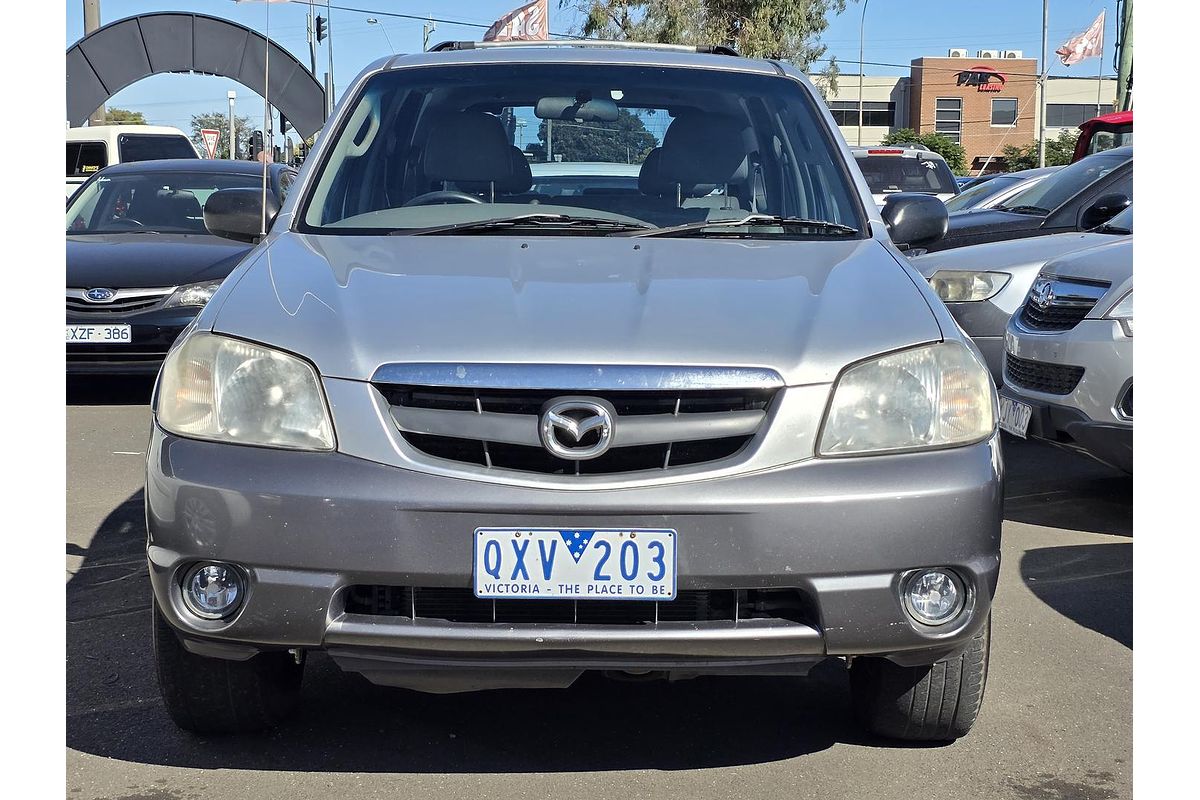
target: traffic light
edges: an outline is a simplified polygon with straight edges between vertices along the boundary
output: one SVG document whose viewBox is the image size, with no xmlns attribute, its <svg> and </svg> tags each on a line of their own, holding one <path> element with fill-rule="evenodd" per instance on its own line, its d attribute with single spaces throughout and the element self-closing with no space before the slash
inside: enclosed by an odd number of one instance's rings
<svg viewBox="0 0 1200 800">
<path fill-rule="evenodd" d="M 279 133 L 282 135 L 286 134 L 289 127 L 289 123 L 285 116 L 281 112 L 279 116 L 280 122 L 280 128 Z"/>
<path fill-rule="evenodd" d="M 256 130 L 251 134 L 249 144 L 249 156 L 250 160 L 255 160 L 264 148 L 264 139 L 262 131 Z"/>
<path fill-rule="evenodd" d="M 323 17 L 318 15 L 315 20 L 316 24 L 316 39 L 318 43 L 322 42 L 328 34 L 328 21 Z"/>
</svg>

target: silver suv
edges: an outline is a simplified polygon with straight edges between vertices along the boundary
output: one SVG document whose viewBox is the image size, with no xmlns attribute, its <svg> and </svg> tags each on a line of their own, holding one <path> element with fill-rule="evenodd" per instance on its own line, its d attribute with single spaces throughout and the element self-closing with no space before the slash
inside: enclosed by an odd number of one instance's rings
<svg viewBox="0 0 1200 800">
<path fill-rule="evenodd" d="M 830 657 L 848 662 L 857 713 L 873 732 L 905 739 L 954 739 L 969 730 L 982 703 L 999 554 L 1002 491 L 995 388 L 976 350 L 898 248 L 932 242 L 947 228 L 943 203 L 928 195 L 892 194 L 879 212 L 820 98 L 803 74 L 784 63 L 740 59 L 726 52 L 596 43 L 500 46 L 459 43 L 375 62 L 356 78 L 281 208 L 263 208 L 260 191 L 231 188 L 207 198 L 204 221 L 215 234 L 250 241 L 269 228 L 170 353 L 156 385 L 147 472 L 148 557 L 156 601 L 154 642 L 164 703 L 177 725 L 196 731 L 242 730 L 277 723 L 297 698 L 306 654 L 317 650 L 377 683 L 435 692 L 568 685 L 586 670 L 676 679 L 709 674 L 800 675 Z M 638 185 L 543 197 L 532 189 L 530 161 L 638 163 Z"/>
</svg>

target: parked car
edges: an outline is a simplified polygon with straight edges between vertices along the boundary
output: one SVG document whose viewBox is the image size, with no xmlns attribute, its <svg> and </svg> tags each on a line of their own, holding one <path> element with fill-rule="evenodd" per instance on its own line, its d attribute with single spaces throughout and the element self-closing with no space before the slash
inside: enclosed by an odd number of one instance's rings
<svg viewBox="0 0 1200 800">
<path fill-rule="evenodd" d="M 931 244 L 925 251 L 944 250 L 995 241 L 1093 229 L 1102 224 L 1131 204 L 1133 195 L 1133 151 L 1130 146 L 1101 152 L 1067 166 L 1011 197 L 1001 205 L 986 209 L 973 209 L 951 213 L 948 232 L 944 238 Z"/>
<path fill-rule="evenodd" d="M 1092 231 L 1001 241 L 933 253 L 913 258 L 912 263 L 930 283 L 963 329 L 980 349 L 997 384 L 1001 384 L 1004 359 L 1004 335 L 1009 319 L 1025 300 L 1030 288 L 1047 261 L 1069 253 L 1111 243 L 1114 239 L 1132 235 L 1132 211 L 1131 207 Z"/>
<path fill-rule="evenodd" d="M 189 138 L 178 128 L 166 126 L 131 125 L 103 125 L 70 128 L 66 129 L 66 197 L 71 197 L 87 179 L 105 167 L 117 164 L 157 159 L 199 159 L 199 155 Z"/>
<path fill-rule="evenodd" d="M 211 235 L 205 227 L 201 207 L 216 191 L 241 187 L 261 191 L 262 164 L 244 161 L 185 159 L 145 161 L 108 167 L 91 178 L 68 204 L 66 212 L 66 372 L 155 374 L 175 338 L 189 324 L 252 245 Z M 277 208 L 296 172 L 280 164 L 269 167 L 271 206 Z"/>
<path fill-rule="evenodd" d="M 607 194 L 620 193 L 637 195 L 639 191 L 638 181 L 641 170 L 641 164 L 632 164 L 597 162 L 574 162 L 568 161 L 535 163 L 530 165 L 532 180 L 529 192 L 534 195 L 557 197 L 591 194 Z"/>
<path fill-rule="evenodd" d="M 1086 121 L 1079 126 L 1080 133 L 1076 143 L 1072 161 L 1077 161 L 1091 154 L 1121 146 L 1133 146 L 1133 111 L 1129 110 L 1110 113 Z"/>
<path fill-rule="evenodd" d="M 888 195 L 903 192 L 912 192 L 934 195 L 946 202 L 960 191 L 952 172 L 943 157 L 923 146 L 882 145 L 877 146 L 852 146 L 850 150 L 868 185 L 877 206 L 881 206 Z"/>
<path fill-rule="evenodd" d="M 985 182 L 995 176 L 989 175 L 975 176 L 967 175 L 965 176 L 954 176 L 955 183 L 960 192 L 964 190 L 970 186 Z"/>
<path fill-rule="evenodd" d="M 946 201 L 947 212 L 952 212 L 975 208 L 989 208 L 1005 204 L 1011 197 L 1035 184 L 1063 167 L 1053 166 L 988 176 L 962 189 L 961 193 Z"/>
<path fill-rule="evenodd" d="M 982 702 L 999 557 L 1002 491 L 994 386 L 976 351 L 892 241 L 918 246 L 945 231 L 944 204 L 924 194 L 889 195 L 880 213 L 810 80 L 787 63 L 621 42 L 555 41 L 549 45 L 456 43 L 374 62 L 351 83 L 267 236 L 240 264 L 169 354 L 156 386 L 147 463 L 148 564 L 155 598 L 154 646 L 164 705 L 179 727 L 220 732 L 275 724 L 297 699 L 306 653 L 317 650 L 377 683 L 434 692 L 568 685 L 586 670 L 674 679 L 706 674 L 801 675 L 828 658 L 847 658 L 857 716 L 874 732 L 905 739 L 955 739 L 971 728 Z M 585 194 L 548 201 L 533 196 L 501 117 L 613 122 L 621 112 L 672 120 L 641 169 L 638 194 Z M 255 191 L 229 188 L 208 198 L 204 216 L 212 231 L 241 237 L 259 225 Z M 580 136 L 572 157 L 594 163 L 611 143 Z"/>
<path fill-rule="evenodd" d="M 1040 439 L 1087 455 L 1131 474 L 1133 470 L 1133 279 L 1132 236 L 1049 262 L 1034 284 L 1020 312 L 1012 317 L 1006 333 L 1006 362 L 1001 402 L 1001 427 L 1016 436 Z"/>
</svg>

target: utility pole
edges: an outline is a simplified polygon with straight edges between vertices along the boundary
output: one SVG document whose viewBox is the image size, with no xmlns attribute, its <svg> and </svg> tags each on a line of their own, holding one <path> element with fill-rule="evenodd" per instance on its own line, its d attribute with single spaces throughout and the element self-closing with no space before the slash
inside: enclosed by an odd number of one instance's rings
<svg viewBox="0 0 1200 800">
<path fill-rule="evenodd" d="M 432 32 L 436 30 L 437 27 L 430 13 L 429 19 L 423 26 L 423 51 L 428 51 L 429 47 L 429 42 Z"/>
<path fill-rule="evenodd" d="M 310 71 L 315 79 L 316 73 L 316 42 L 314 30 L 314 11 L 313 0 L 309 0 L 310 9 L 306 18 L 307 26 L 307 35 L 310 52 Z"/>
<path fill-rule="evenodd" d="M 101 27 L 100 0 L 83 0 L 85 37 Z M 104 105 L 102 105 L 89 116 L 88 125 L 103 125 L 106 121 L 106 114 Z"/>
<path fill-rule="evenodd" d="M 1118 20 L 1119 29 L 1118 34 L 1118 63 L 1117 70 L 1118 76 L 1116 106 L 1116 110 L 1130 110 L 1132 106 L 1132 72 L 1133 50 L 1132 21 L 1132 0 L 1124 0 L 1121 4 L 1121 14 Z"/>
<path fill-rule="evenodd" d="M 858 94 L 858 127 L 857 144 L 862 146 L 863 111 L 864 109 L 863 96 L 863 78 L 864 68 L 863 64 L 864 50 L 864 39 L 865 15 L 869 0 L 863 0 L 862 12 L 860 20 L 860 38 Z"/>
<path fill-rule="evenodd" d="M 229 159 L 237 159 L 235 116 L 235 109 L 236 91 L 230 89 L 227 93 L 228 103 L 229 127 L 228 140 Z"/>
<path fill-rule="evenodd" d="M 335 104 L 334 89 L 334 66 L 332 42 L 332 27 L 330 9 L 330 0 L 326 1 L 326 18 L 329 26 L 327 40 L 328 69 L 325 76 L 326 98 L 326 118 L 331 116 Z"/>
<path fill-rule="evenodd" d="M 1039 79 L 1038 94 L 1038 167 L 1045 167 L 1045 120 L 1046 104 L 1045 100 L 1048 71 L 1048 0 L 1043 0 L 1041 74 Z"/>
</svg>

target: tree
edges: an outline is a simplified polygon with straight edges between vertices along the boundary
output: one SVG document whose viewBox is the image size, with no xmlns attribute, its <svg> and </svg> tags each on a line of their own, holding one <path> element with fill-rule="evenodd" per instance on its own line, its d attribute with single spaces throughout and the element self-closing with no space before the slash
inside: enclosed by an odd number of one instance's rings
<svg viewBox="0 0 1200 800">
<path fill-rule="evenodd" d="M 114 125 L 134 124 L 141 125 L 147 125 L 143 112 L 111 107 L 105 109 L 105 124 Z"/>
<path fill-rule="evenodd" d="M 787 60 L 805 72 L 827 49 L 818 38 L 827 29 L 829 13 L 839 14 L 845 10 L 847 0 L 559 0 L 559 6 L 570 5 L 585 16 L 579 31 L 585 37 L 686 44 L 730 45 L 745 57 Z M 837 90 L 835 76 L 832 89 Z"/>
<path fill-rule="evenodd" d="M 203 114 L 193 115 L 191 119 L 191 139 L 203 154 L 207 150 L 200 131 L 204 129 L 214 129 L 220 131 L 220 136 L 215 157 L 222 158 L 229 158 L 229 134 L 228 115 L 220 112 L 211 112 Z M 248 152 L 248 143 L 253 123 L 249 116 L 235 117 L 238 142 L 238 149 L 243 158 Z M 257 122 L 261 127 L 262 119 Z"/>
<path fill-rule="evenodd" d="M 1060 131 L 1056 138 L 1047 141 L 1046 145 L 1045 166 L 1062 166 L 1071 162 L 1079 135 L 1078 131 L 1066 129 Z M 1038 141 L 1036 140 L 1024 146 L 1008 145 L 1003 148 L 1004 168 L 1010 172 L 1034 168 L 1038 167 Z"/>
<path fill-rule="evenodd" d="M 965 174 L 967 170 L 965 151 L 961 144 L 941 134 L 930 132 L 918 135 L 912 128 L 901 128 L 886 135 L 881 143 L 887 145 L 909 143 L 918 143 L 923 145 L 943 157 L 954 174 L 959 175 Z"/>
<path fill-rule="evenodd" d="M 547 120 L 542 120 L 537 131 L 540 144 L 527 146 L 527 151 L 544 160 L 547 149 L 555 156 L 561 155 L 563 161 L 596 161 L 614 163 L 641 163 L 658 141 L 646 128 L 640 117 L 620 108 L 616 121 L 609 122 L 593 122 L 553 121 L 552 140 L 547 148 Z"/>
</svg>

